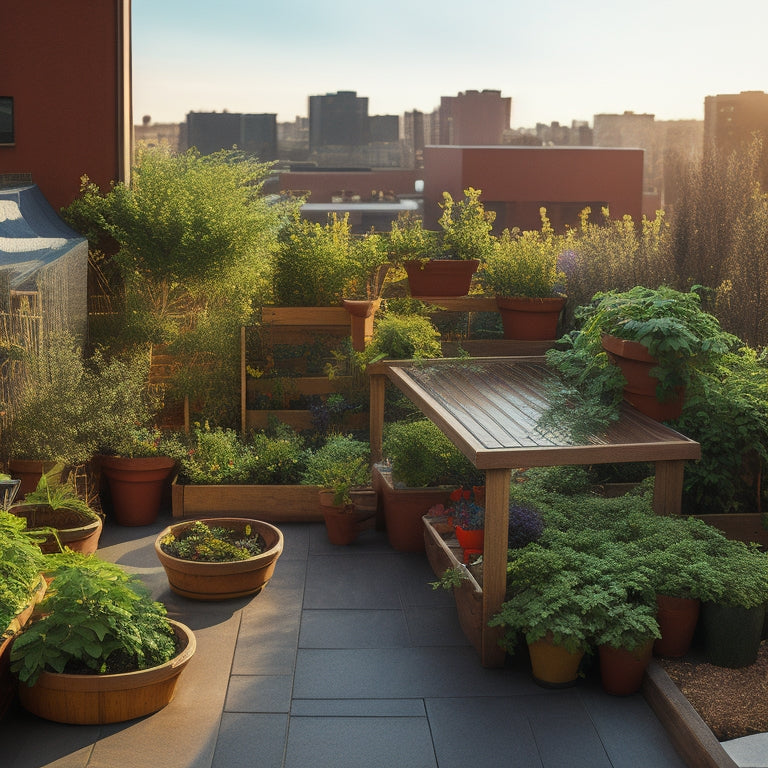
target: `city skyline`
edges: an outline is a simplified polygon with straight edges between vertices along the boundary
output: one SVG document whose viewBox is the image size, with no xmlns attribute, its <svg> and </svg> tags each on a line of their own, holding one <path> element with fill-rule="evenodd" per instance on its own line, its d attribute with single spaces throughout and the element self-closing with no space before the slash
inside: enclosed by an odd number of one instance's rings
<svg viewBox="0 0 768 768">
<path fill-rule="evenodd" d="M 768 89 L 762 53 L 764 21 L 768 21 L 768 9 L 763 0 L 731 0 L 727 15 L 712 2 L 648 0 L 641 6 L 621 0 L 593 2 L 587 9 L 563 0 L 545 0 L 519 8 L 501 0 L 484 0 L 471 6 L 454 0 L 425 0 L 417 4 L 396 0 L 374 5 L 338 0 L 330 6 L 307 0 L 287 0 L 273 4 L 241 0 L 221 0 L 214 6 L 200 2 L 132 0 L 134 123 L 149 115 L 153 122 L 183 122 L 188 111 L 275 113 L 283 123 L 308 114 L 308 96 L 348 90 L 369 98 L 369 114 L 399 114 L 416 109 L 427 113 L 439 106 L 441 96 L 453 96 L 462 91 L 490 89 L 512 98 L 512 127 L 532 127 L 537 123 L 591 121 L 596 113 L 653 113 L 657 119 L 703 119 L 706 95 Z"/>
</svg>

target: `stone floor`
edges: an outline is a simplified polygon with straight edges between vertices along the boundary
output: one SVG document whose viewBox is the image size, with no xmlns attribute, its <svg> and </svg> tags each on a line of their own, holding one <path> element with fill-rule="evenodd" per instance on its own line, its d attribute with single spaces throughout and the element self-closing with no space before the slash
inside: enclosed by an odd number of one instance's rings
<svg viewBox="0 0 768 768">
<path fill-rule="evenodd" d="M 330 546 L 322 524 L 282 524 L 286 544 L 271 584 L 256 598 L 214 603 L 192 602 L 171 593 L 152 549 L 156 533 L 171 520 L 168 515 L 151 527 L 132 528 L 105 527 L 99 554 L 140 575 L 171 615 L 195 630 L 198 651 L 183 674 L 175 700 L 161 712 L 139 720 L 111 726 L 70 726 L 46 722 L 15 708 L 0 725 L 0 767 L 5 768 L 433 768 L 496 766 L 531 768 L 683 768 L 661 724 L 640 694 L 625 698 L 608 697 L 590 675 L 573 688 L 553 692 L 532 682 L 526 659 L 513 657 L 505 669 L 485 670 L 459 628 L 452 596 L 428 586 L 434 578 L 424 555 L 394 552 L 383 534 L 368 530 L 353 547 Z"/>
</svg>

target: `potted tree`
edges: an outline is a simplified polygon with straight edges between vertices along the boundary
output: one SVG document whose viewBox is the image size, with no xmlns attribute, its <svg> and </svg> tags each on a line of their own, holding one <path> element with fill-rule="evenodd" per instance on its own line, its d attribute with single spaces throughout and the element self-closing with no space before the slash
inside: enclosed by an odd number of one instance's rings
<svg viewBox="0 0 768 768">
<path fill-rule="evenodd" d="M 550 340 L 556 338 L 559 317 L 565 305 L 565 273 L 558 268 L 558 257 L 562 249 L 562 239 L 556 236 L 542 207 L 541 211 L 542 225 L 541 231 L 511 232 L 505 229 L 487 254 L 482 272 L 482 284 L 487 291 L 495 294 L 503 326 L 505 339 Z"/>
<path fill-rule="evenodd" d="M 480 198 L 482 191 L 470 187 L 464 191 L 464 198 L 456 202 L 449 192 L 443 192 L 442 213 L 438 222 L 441 229 L 437 237 L 438 248 L 436 256 L 432 253 L 420 254 L 415 258 L 405 260 L 404 265 L 408 278 L 411 295 L 419 297 L 462 296 L 469 292 L 472 277 L 490 249 L 493 241 L 492 228 L 496 213 L 485 210 Z M 434 238 L 426 237 L 427 242 L 434 242 Z"/>
<path fill-rule="evenodd" d="M 220 600 L 259 594 L 271 579 L 278 559 L 282 553 L 284 542 L 282 531 L 265 521 L 243 518 L 217 518 L 177 523 L 166 528 L 156 538 L 154 547 L 157 556 L 166 572 L 170 587 L 176 593 L 187 598 L 206 601 Z"/>
<path fill-rule="evenodd" d="M 133 719 L 159 710 L 171 701 L 180 675 L 195 651 L 195 636 L 187 626 L 167 618 L 164 606 L 152 600 L 142 583 L 116 565 L 101 560 L 94 555 L 67 552 L 47 556 L 45 574 L 51 583 L 37 617 L 14 641 L 11 652 L 11 668 L 19 681 L 18 695 L 22 706 L 40 717 L 58 722 L 78 724 L 101 724 Z"/>
<path fill-rule="evenodd" d="M 333 435 L 323 445 L 312 453 L 307 462 L 306 469 L 301 479 L 301 483 L 320 487 L 319 501 L 330 543 L 338 545 L 347 545 L 353 543 L 361 531 L 372 526 L 375 522 L 376 504 L 375 493 L 371 488 L 368 496 L 373 495 L 373 503 L 362 492 L 365 487 L 370 487 L 369 443 L 343 435 Z"/>
</svg>

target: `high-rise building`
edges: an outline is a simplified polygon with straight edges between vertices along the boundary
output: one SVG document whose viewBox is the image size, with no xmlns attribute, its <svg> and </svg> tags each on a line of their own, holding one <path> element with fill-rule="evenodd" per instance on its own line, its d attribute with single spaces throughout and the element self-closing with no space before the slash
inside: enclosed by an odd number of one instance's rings
<svg viewBox="0 0 768 768">
<path fill-rule="evenodd" d="M 705 145 L 710 145 L 725 153 L 738 149 L 751 141 L 755 132 L 760 132 L 765 140 L 768 141 L 768 94 L 761 91 L 744 91 L 738 94 L 727 94 L 705 97 L 704 137 Z"/>
<path fill-rule="evenodd" d="M 439 144 L 444 145 L 461 145 L 466 146 L 489 145 L 499 145 L 503 143 L 504 132 L 510 127 L 511 111 L 511 97 L 501 97 L 501 92 L 497 90 L 470 90 L 451 97 L 442 96 L 439 111 Z"/>
<path fill-rule="evenodd" d="M 368 97 L 358 97 L 355 91 L 340 91 L 334 94 L 309 96 L 309 137 L 310 151 L 329 146 L 341 146 L 354 147 L 368 144 L 370 139 L 370 130 L 368 116 Z"/>
<path fill-rule="evenodd" d="M 234 147 L 254 155 L 261 161 L 270 161 L 277 158 L 277 126 L 275 114 L 245 114 L 224 112 L 218 113 L 191 112 L 187 114 L 186 133 L 187 148 L 194 147 L 203 155 L 208 155 L 223 149 L 230 149 Z"/>
</svg>

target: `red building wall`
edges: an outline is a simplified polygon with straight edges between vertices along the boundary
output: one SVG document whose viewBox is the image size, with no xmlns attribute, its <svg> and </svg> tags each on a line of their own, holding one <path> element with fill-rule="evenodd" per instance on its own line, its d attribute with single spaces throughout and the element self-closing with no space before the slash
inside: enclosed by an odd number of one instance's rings
<svg viewBox="0 0 768 768">
<path fill-rule="evenodd" d="M 132 114 L 130 100 L 130 0 L 3 0 L 0 15 L 0 95 L 14 98 L 15 145 L 0 145 L 0 173 L 31 173 L 33 179 L 55 210 L 69 204 L 78 194 L 81 176 L 86 175 L 106 191 L 113 180 L 126 180 L 130 166 Z"/>
<path fill-rule="evenodd" d="M 454 199 L 461 199 L 464 189 L 471 187 L 482 190 L 482 199 L 486 207 L 497 212 L 496 230 L 516 226 L 522 229 L 538 229 L 540 225 L 539 207 L 546 207 L 555 228 L 578 223 L 578 212 L 588 204 L 598 216 L 602 206 L 608 205 L 612 217 L 618 218 L 628 213 L 636 221 L 641 220 L 643 209 L 643 151 L 636 149 L 497 147 L 471 147 L 431 146 L 424 149 L 424 220 L 428 227 L 436 227 L 443 191 L 448 191 Z"/>
</svg>

